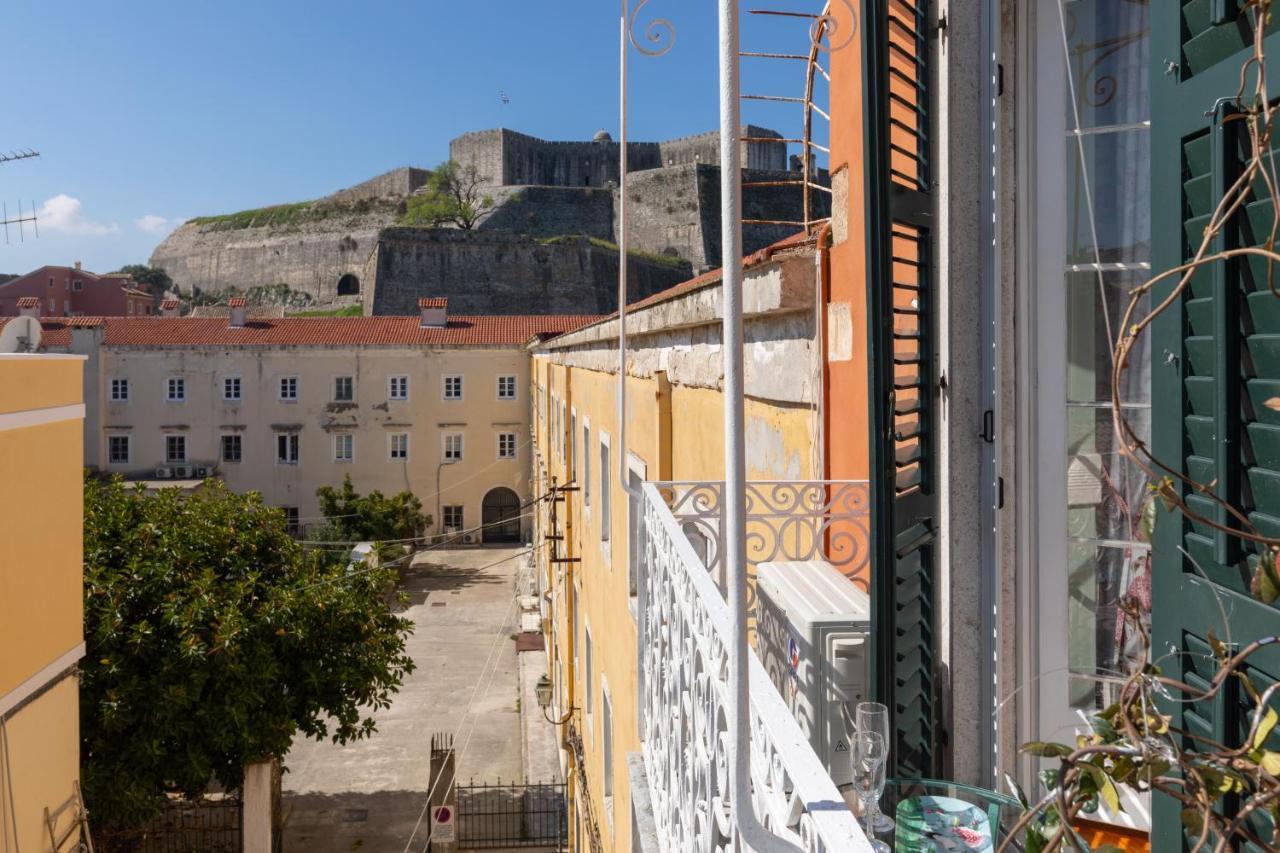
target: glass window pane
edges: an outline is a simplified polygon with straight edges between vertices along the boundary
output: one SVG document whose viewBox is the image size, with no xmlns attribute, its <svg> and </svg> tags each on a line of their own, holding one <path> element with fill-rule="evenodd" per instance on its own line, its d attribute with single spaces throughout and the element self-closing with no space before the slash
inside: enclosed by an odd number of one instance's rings
<svg viewBox="0 0 1280 853">
<path fill-rule="evenodd" d="M 1150 150 L 1148 129 L 1101 133 L 1068 139 L 1065 198 L 1068 227 L 1067 244 L 1068 262 L 1074 264 L 1148 261 L 1149 257 L 1150 223 L 1149 180 Z"/>
<path fill-rule="evenodd" d="M 1070 72 L 1076 96 L 1066 102 L 1068 128 L 1076 126 L 1075 117 L 1079 115 L 1079 127 L 1084 128 L 1143 122 L 1149 118 L 1148 75 L 1148 1 L 1144 0 L 1067 0 L 1062 5 Z"/>
</svg>

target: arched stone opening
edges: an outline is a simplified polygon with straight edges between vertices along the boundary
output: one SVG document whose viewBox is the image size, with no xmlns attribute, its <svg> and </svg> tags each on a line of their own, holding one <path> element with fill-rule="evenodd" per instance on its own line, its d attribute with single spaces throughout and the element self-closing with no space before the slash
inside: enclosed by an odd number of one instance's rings
<svg viewBox="0 0 1280 853">
<path fill-rule="evenodd" d="M 337 285 L 337 295 L 341 296 L 350 295 L 358 295 L 360 292 L 360 283 L 358 277 L 354 274 L 348 273 L 341 276 Z"/>
<path fill-rule="evenodd" d="M 518 495 L 511 489 L 503 487 L 492 488 L 484 497 L 482 504 L 482 523 L 485 527 L 482 533 L 482 541 L 486 543 L 518 543 L 521 537 L 520 502 Z"/>
</svg>

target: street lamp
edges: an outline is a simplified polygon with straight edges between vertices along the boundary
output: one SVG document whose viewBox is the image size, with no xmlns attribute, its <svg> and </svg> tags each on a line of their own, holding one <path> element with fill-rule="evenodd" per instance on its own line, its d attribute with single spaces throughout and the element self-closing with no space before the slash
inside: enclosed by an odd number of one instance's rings
<svg viewBox="0 0 1280 853">
<path fill-rule="evenodd" d="M 548 716 L 547 711 L 551 703 L 553 689 L 553 685 L 547 675 L 543 673 L 534 688 L 538 704 L 542 711 L 544 718 L 553 725 L 560 726 L 568 722 L 576 708 L 572 707 L 558 720 L 553 720 Z"/>
<path fill-rule="evenodd" d="M 444 458 L 437 466 L 436 488 L 437 506 L 437 513 L 436 515 L 439 534 L 443 534 L 444 530 L 443 519 L 441 512 L 441 471 L 444 466 L 454 464 L 459 460 L 451 458 Z"/>
</svg>

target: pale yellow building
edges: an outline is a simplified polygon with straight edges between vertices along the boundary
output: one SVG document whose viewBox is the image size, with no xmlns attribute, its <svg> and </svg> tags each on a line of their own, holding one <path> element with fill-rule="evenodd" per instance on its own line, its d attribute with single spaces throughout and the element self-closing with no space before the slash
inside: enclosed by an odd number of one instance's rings
<svg viewBox="0 0 1280 853">
<path fill-rule="evenodd" d="M 79 706 L 76 667 L 84 652 L 82 597 L 82 438 L 84 414 L 81 392 L 82 357 L 68 355 L 0 354 L 0 852 L 54 850 L 49 827 L 64 842 L 60 849 L 73 849 L 78 832 Z"/>
<path fill-rule="evenodd" d="M 420 317 L 251 318 L 237 305 L 224 317 L 73 318 L 64 322 L 45 321 L 44 346 L 87 355 L 84 389 L 87 406 L 84 452 L 88 466 L 161 485 L 194 485 L 212 475 L 237 491 L 259 491 L 268 504 L 280 507 L 304 529 L 322 522 L 315 490 L 340 485 L 347 474 L 360 493 L 413 491 L 434 521 L 428 533 L 472 530 L 467 539 L 516 540 L 528 530 L 528 523 L 494 524 L 524 513 L 530 452 L 527 342 L 582 325 L 589 317 L 539 316 L 449 317 L 443 300 L 425 300 Z"/>
<path fill-rule="evenodd" d="M 541 502 L 535 541 L 554 698 L 551 713 L 563 718 L 562 757 L 570 791 L 571 850 L 638 851 L 634 836 L 643 832 L 641 741 L 637 725 L 637 565 L 643 544 L 636 535 L 640 507 L 620 487 L 617 396 L 618 322 L 614 316 L 531 348 L 535 493 L 542 495 L 564 486 L 563 499 Z M 633 305 L 628 320 L 627 434 L 625 451 L 629 481 L 718 480 L 724 467 L 720 281 L 711 273 Z M 812 245 L 800 244 L 750 258 L 745 284 L 747 476 L 759 480 L 804 480 L 821 478 L 821 347 L 815 331 L 816 280 Z"/>
</svg>

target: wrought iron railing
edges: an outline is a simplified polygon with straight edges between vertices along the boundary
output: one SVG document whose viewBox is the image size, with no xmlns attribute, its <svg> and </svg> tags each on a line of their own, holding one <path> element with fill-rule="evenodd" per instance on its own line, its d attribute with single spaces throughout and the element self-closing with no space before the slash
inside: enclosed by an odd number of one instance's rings
<svg viewBox="0 0 1280 853">
<path fill-rule="evenodd" d="M 738 849 L 730 788 L 730 755 L 728 663 L 730 613 L 710 567 L 718 567 L 720 485 L 713 483 L 646 483 L 643 488 L 645 558 L 640 581 L 640 696 L 643 751 L 655 823 L 664 851 Z M 755 655 L 749 655 L 752 809 L 769 830 L 811 851 L 869 851 L 870 847 L 835 785 Z M 754 553 L 772 559 L 813 559 L 824 557 L 835 534 L 854 536 L 858 544 L 845 564 L 856 567 L 866 562 L 866 485 L 862 483 L 810 483 L 754 483 L 749 490 L 756 498 L 748 531 L 760 536 Z M 716 560 L 696 550 L 694 542 L 703 536 L 715 550 Z"/>
</svg>

